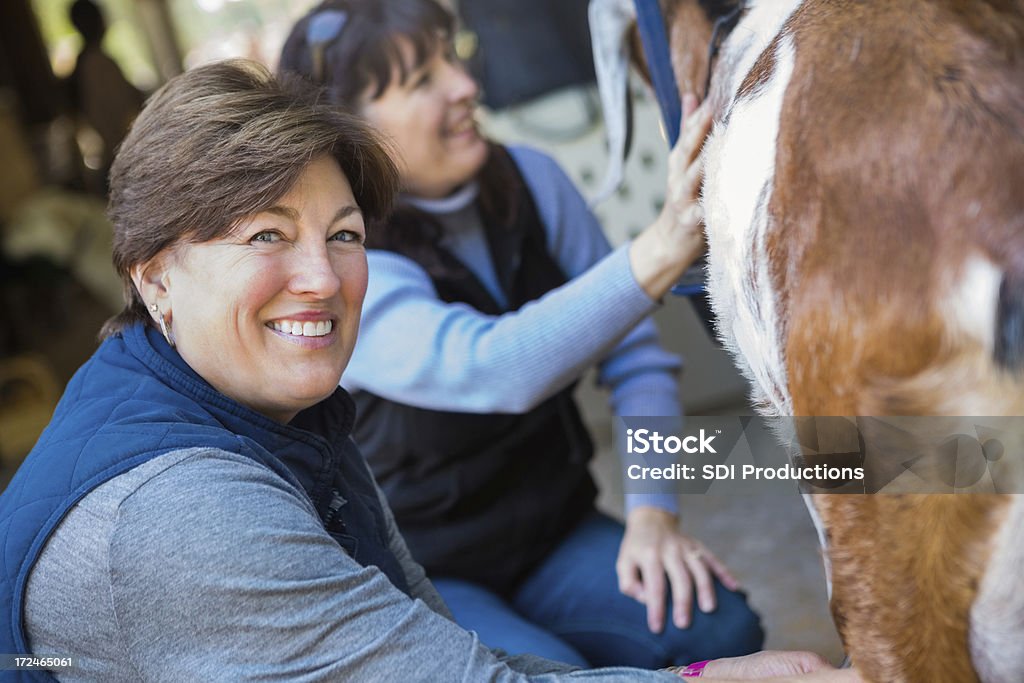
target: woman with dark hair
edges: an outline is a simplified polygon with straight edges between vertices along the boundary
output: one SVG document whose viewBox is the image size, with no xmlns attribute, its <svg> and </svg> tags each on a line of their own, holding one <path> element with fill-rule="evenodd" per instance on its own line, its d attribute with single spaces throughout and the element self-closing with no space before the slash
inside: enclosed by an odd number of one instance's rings
<svg viewBox="0 0 1024 683">
<path fill-rule="evenodd" d="M 388 211 L 397 187 L 397 171 L 369 127 L 323 103 L 306 86 L 281 82 L 255 63 L 235 62 L 201 66 L 173 79 L 156 93 L 138 118 L 114 162 L 109 213 L 114 226 L 114 262 L 125 286 L 126 308 L 105 326 L 101 347 L 71 380 L 48 427 L 0 498 L 0 608 L 5 616 L 0 633 L 0 667 L 5 681 L 465 681 L 672 681 L 673 674 L 620 668 L 583 672 L 535 657 L 510 657 L 490 650 L 456 624 L 401 539 L 387 505 L 350 436 L 355 406 L 338 384 L 355 342 L 367 276 L 364 236 Z M 708 663 L 704 675 L 786 675 L 813 670 L 807 681 L 829 679 L 821 661 L 806 653 L 774 653 Z"/>
<path fill-rule="evenodd" d="M 699 208 L 694 201 L 700 170 L 694 159 L 708 124 L 704 112 L 690 117 L 687 139 L 670 162 L 676 171 L 666 207 L 653 224 L 629 244 L 612 251 L 579 193 L 552 159 L 530 148 L 507 148 L 480 137 L 474 119 L 478 88 L 452 54 L 453 17 L 433 0 L 329 0 L 296 23 L 283 49 L 280 67 L 325 87 L 327 100 L 364 117 L 393 142 L 403 190 L 396 214 L 367 240 L 371 276 L 362 320 L 361 340 L 344 379 L 360 410 L 354 434 L 383 488 L 414 557 L 424 566 L 461 625 L 479 632 L 484 642 L 514 652 L 529 652 L 583 666 L 624 664 L 648 667 L 752 652 L 762 646 L 763 630 L 729 572 L 702 543 L 680 532 L 673 495 L 628 495 L 626 527 L 596 511 L 588 464 L 593 448 L 571 394 L 583 371 L 596 365 L 617 417 L 680 416 L 676 379 L 680 360 L 660 347 L 649 313 L 703 248 Z"/>
</svg>

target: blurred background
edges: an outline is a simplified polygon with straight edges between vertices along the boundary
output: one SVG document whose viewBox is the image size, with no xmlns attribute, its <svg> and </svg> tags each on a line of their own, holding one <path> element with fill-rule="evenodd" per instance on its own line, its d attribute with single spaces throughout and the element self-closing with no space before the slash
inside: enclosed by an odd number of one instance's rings
<svg viewBox="0 0 1024 683">
<path fill-rule="evenodd" d="M 32 0 L 0 1 L 0 488 L 5 485 L 46 424 L 67 380 L 94 349 L 102 321 L 121 308 L 122 292 L 110 262 L 110 228 L 104 216 L 107 170 L 117 145 L 146 96 L 183 69 L 226 57 L 248 57 L 273 67 L 291 24 L 315 4 L 315 0 Z M 483 87 L 482 128 L 499 141 L 533 145 L 556 157 L 587 197 L 601 184 L 607 160 L 586 18 L 587 0 L 448 0 L 463 24 L 455 46 Z M 747 585 L 754 605 L 764 613 L 771 647 L 813 649 L 838 662 L 842 653 L 828 616 L 817 542 L 802 501 L 794 495 L 729 499 L 692 495 L 681 500 L 683 526 L 721 555 Z M 667 347 L 687 357 L 680 388 L 688 414 L 749 414 L 744 382 L 698 320 L 688 300 L 670 297 L 656 315 Z M 667 150 L 656 105 L 643 85 L 633 85 L 633 141 L 623 183 L 614 195 L 595 208 L 613 245 L 627 240 L 651 221 L 663 203 Z M 603 486 L 602 507 L 621 516 L 622 500 L 605 398 L 592 381 L 580 382 L 580 401 L 600 448 L 594 471 Z"/>
</svg>

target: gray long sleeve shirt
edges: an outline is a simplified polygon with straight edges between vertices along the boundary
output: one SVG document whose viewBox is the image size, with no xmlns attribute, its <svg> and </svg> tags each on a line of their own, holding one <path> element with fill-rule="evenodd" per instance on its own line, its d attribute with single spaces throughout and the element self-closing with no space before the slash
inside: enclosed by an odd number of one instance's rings
<svg viewBox="0 0 1024 683">
<path fill-rule="evenodd" d="M 457 626 L 420 566 L 411 559 L 384 501 L 390 547 L 402 565 L 413 599 L 394 587 L 377 568 L 360 566 L 327 534 L 307 497 L 264 466 L 244 457 L 213 449 L 189 449 L 164 454 L 96 488 L 73 508 L 52 535 L 29 578 L 25 611 L 26 628 L 33 653 L 75 657 L 75 668 L 57 674 L 61 681 L 126 681 L 455 681 L 678 681 L 672 674 L 620 668 L 580 671 L 535 657 L 507 657 L 482 645 L 475 634 Z"/>
</svg>

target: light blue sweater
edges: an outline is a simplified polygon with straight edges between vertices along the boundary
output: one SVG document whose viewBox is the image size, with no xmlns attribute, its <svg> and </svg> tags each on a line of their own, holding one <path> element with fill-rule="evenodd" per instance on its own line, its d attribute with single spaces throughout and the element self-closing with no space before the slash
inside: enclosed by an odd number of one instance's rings
<svg viewBox="0 0 1024 683">
<path fill-rule="evenodd" d="M 630 269 L 627 246 L 612 250 L 596 219 L 573 184 L 553 159 L 535 150 L 521 147 L 509 149 L 530 189 L 547 232 L 549 250 L 570 281 L 518 310 L 498 316 L 486 315 L 465 304 L 444 302 L 439 298 L 426 271 L 409 258 L 387 251 L 369 250 L 370 281 L 363 309 L 359 340 L 342 382 L 351 392 L 364 389 L 388 399 L 423 408 L 472 412 L 524 413 L 578 379 L 590 367 L 598 365 L 598 383 L 610 389 L 610 407 L 616 416 L 680 416 L 677 380 L 681 359 L 660 347 L 655 326 L 649 315 L 656 306 L 636 282 Z M 495 296 L 502 298 L 482 231 L 478 225 L 444 237 L 446 245 L 475 273 Z M 672 494 L 628 494 L 626 508 L 652 504 L 675 513 L 677 505 Z M 456 202 L 416 203 L 423 209 L 434 211 L 444 223 L 445 214 L 464 210 L 464 203 Z"/>
</svg>

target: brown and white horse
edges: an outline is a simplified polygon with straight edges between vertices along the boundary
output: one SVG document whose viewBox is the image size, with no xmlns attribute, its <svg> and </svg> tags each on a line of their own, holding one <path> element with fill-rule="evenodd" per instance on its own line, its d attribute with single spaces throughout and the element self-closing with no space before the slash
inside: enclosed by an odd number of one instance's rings
<svg viewBox="0 0 1024 683">
<path fill-rule="evenodd" d="M 752 0 L 710 65 L 708 52 L 713 20 L 736 7 L 736 1 L 662 0 L 679 92 L 703 93 L 710 68 L 708 99 L 716 121 L 704 149 L 705 173 L 703 196 L 709 252 L 709 288 L 721 338 L 750 382 L 754 402 L 764 414 L 788 416 L 1024 416 L 1024 0 Z M 833 614 L 852 662 L 869 682 L 1024 682 L 1024 496 L 990 495 L 815 495 L 809 505 L 821 533 L 830 569 Z M 1010 490 L 1020 490 L 1021 442 L 1006 443 Z"/>
</svg>

